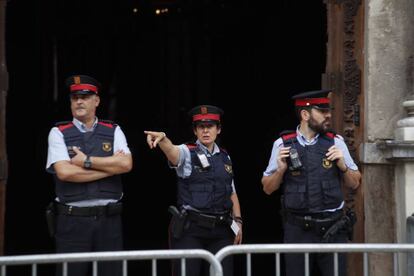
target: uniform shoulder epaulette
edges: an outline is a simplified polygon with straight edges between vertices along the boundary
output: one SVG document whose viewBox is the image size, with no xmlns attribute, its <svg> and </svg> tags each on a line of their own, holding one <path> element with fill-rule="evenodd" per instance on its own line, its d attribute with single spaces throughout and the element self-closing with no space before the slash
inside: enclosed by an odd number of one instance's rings
<svg viewBox="0 0 414 276">
<path fill-rule="evenodd" d="M 325 136 L 330 137 L 328 138 L 335 139 L 333 138 L 338 137 L 337 134 L 331 131 L 329 131 L 325 133 Z"/>
<path fill-rule="evenodd" d="M 109 120 L 103 120 L 99 119 L 98 124 L 111 128 L 114 128 L 117 124 L 116 125 L 113 121 Z"/>
<path fill-rule="evenodd" d="M 72 121 L 59 121 L 61 122 L 56 122 L 55 125 L 57 127 L 61 125 L 66 125 L 72 123 Z"/>
<path fill-rule="evenodd" d="M 62 131 L 70 127 L 74 126 L 72 121 L 63 121 L 55 123 L 55 126 L 58 127 L 59 130 Z"/>
<path fill-rule="evenodd" d="M 197 144 L 195 143 L 186 143 L 185 145 L 189 148 L 187 149 L 191 149 L 189 150 L 197 148 Z"/>
<path fill-rule="evenodd" d="M 280 137 L 285 141 L 293 138 L 296 138 L 297 134 L 298 133 L 294 130 L 285 130 L 280 133 Z"/>
<path fill-rule="evenodd" d="M 330 138 L 331 139 L 338 138 L 336 139 L 344 140 L 344 138 L 340 135 L 334 132 L 330 131 L 328 132 L 326 132 L 325 135 L 326 136 Z"/>
</svg>

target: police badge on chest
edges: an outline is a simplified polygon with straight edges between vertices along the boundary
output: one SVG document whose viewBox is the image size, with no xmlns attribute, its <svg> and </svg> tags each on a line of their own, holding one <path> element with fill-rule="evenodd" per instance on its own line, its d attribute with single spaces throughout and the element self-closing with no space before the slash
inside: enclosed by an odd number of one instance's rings
<svg viewBox="0 0 414 276">
<path fill-rule="evenodd" d="M 332 161 L 328 160 L 327 158 L 323 158 L 322 162 L 322 166 L 326 169 L 330 169 L 332 166 Z"/>
<path fill-rule="evenodd" d="M 102 145 L 102 150 L 106 152 L 110 152 L 112 149 L 112 144 L 109 142 L 103 142 Z"/>
</svg>

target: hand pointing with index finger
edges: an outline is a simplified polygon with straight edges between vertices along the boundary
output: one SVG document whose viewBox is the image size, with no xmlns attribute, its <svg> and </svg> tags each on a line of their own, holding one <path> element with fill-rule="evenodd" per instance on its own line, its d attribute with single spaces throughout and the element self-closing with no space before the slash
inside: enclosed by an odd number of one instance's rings
<svg viewBox="0 0 414 276">
<path fill-rule="evenodd" d="M 148 131 L 144 131 L 144 132 L 147 136 L 147 142 L 150 148 L 151 149 L 155 148 L 159 142 L 161 142 L 166 136 L 167 135 L 163 132 Z"/>
</svg>

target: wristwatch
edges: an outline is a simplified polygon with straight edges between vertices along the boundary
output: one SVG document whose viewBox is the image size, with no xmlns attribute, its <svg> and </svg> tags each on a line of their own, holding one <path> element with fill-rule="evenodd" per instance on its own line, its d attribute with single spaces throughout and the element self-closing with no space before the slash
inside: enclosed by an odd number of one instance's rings
<svg viewBox="0 0 414 276">
<path fill-rule="evenodd" d="M 90 155 L 89 157 L 88 155 L 84 161 L 84 164 L 83 165 L 85 169 L 90 169 L 92 167 L 92 163 L 90 159 Z"/>
</svg>

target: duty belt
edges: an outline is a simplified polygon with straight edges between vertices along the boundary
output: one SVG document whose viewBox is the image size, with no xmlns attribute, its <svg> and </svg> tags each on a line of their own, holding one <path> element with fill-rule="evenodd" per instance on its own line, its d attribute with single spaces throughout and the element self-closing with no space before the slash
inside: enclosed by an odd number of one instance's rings
<svg viewBox="0 0 414 276">
<path fill-rule="evenodd" d="M 73 206 L 61 204 L 59 203 L 55 203 L 55 209 L 57 214 L 73 216 L 84 216 L 88 217 L 101 216 L 110 216 L 117 215 L 122 213 L 122 203 L 111 203 L 107 205 L 103 206 L 80 207 Z"/>
<path fill-rule="evenodd" d="M 285 221 L 291 224 L 299 226 L 307 230 L 314 229 L 319 231 L 324 232 L 332 225 L 343 216 L 342 210 L 335 212 L 331 213 L 315 214 L 297 214 L 289 212 L 284 212 L 284 217 Z"/>
<path fill-rule="evenodd" d="M 231 217 L 230 217 L 229 213 L 217 215 L 201 213 L 199 212 L 187 210 L 187 218 L 191 221 L 192 221 L 198 224 L 196 225 L 203 226 L 209 228 L 214 228 L 216 224 L 217 225 L 229 225 L 231 221 Z"/>
</svg>

